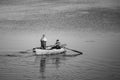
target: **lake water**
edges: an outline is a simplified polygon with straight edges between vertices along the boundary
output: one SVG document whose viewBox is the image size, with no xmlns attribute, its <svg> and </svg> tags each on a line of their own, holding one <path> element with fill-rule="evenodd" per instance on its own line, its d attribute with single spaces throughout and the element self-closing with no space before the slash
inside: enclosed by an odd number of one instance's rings
<svg viewBox="0 0 120 80">
<path fill-rule="evenodd" d="M 62 3 L 55 5 L 55 4 L 51 6 L 52 3 L 45 3 L 40 5 L 40 4 L 24 6 L 19 6 L 21 5 L 16 6 L 4 7 L 0 8 L 0 64 L 0 80 L 119 80 L 120 78 L 120 22 L 120 15 L 119 8 L 90 8 L 90 5 L 81 5 L 84 9 L 77 5 L 65 4 L 67 3 L 61 4 Z M 32 48 L 40 46 L 40 42 L 39 41 L 42 34 L 46 34 L 48 40 L 47 45 L 55 44 L 54 43 L 56 39 L 60 39 L 61 43 L 68 45 L 66 47 L 83 52 L 83 55 L 71 56 L 66 56 L 61 54 L 57 55 L 45 56 L 34 56 L 32 52 L 28 51 L 28 53 L 18 53 L 21 51 L 32 50 Z M 66 52 L 69 53 L 75 54 L 77 53 L 69 50 Z"/>
<path fill-rule="evenodd" d="M 94 35 L 94 41 L 92 35 L 91 38 L 83 38 L 79 41 L 73 39 L 74 43 L 73 41 L 72 44 L 67 45 L 67 47 L 83 52 L 83 55 L 73 56 L 65 56 L 61 54 L 61 55 L 41 56 L 34 56 L 32 52 L 31 54 L 31 51 L 27 53 L 19 53 L 19 49 L 18 51 L 1 51 L 0 54 L 0 79 L 3 80 L 46 80 L 119 80 L 120 78 L 120 56 L 119 51 L 120 53 L 119 46 L 120 48 L 119 39 L 117 39 L 120 35 L 110 34 L 112 35 L 107 35 L 107 39 L 105 35 L 104 34 L 101 38 L 99 37 L 95 37 Z M 67 54 L 68 53 L 77 53 L 68 50 Z M 68 42 L 69 43 L 72 41 Z M 23 51 L 25 50 L 24 48 Z"/>
</svg>

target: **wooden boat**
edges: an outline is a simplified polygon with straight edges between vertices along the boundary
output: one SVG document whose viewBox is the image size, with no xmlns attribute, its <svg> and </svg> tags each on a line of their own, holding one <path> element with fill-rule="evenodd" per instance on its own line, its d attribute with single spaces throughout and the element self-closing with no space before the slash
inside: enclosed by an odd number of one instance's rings
<svg viewBox="0 0 120 80">
<path fill-rule="evenodd" d="M 33 52 L 35 52 L 35 55 L 40 55 L 49 54 L 47 55 L 54 54 L 58 54 L 66 52 L 67 51 L 63 48 L 59 49 L 55 49 L 49 50 L 51 49 L 44 49 L 46 50 L 42 49 L 35 48 L 34 50 L 33 48 Z"/>
</svg>

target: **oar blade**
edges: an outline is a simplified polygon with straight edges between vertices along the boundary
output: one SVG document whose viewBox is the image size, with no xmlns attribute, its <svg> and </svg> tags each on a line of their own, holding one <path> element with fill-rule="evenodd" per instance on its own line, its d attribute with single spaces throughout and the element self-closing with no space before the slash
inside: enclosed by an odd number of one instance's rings
<svg viewBox="0 0 120 80">
<path fill-rule="evenodd" d="M 74 50 L 71 50 L 78 53 L 83 54 L 82 52 Z"/>
</svg>

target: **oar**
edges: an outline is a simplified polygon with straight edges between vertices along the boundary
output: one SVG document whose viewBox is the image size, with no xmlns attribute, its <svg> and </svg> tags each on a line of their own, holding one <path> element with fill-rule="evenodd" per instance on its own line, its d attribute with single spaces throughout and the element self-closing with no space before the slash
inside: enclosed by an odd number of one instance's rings
<svg viewBox="0 0 120 80">
<path fill-rule="evenodd" d="M 67 49 L 78 53 L 83 54 L 82 52 L 72 49 L 65 47 L 65 49 Z"/>
<path fill-rule="evenodd" d="M 67 46 L 67 44 L 62 44 L 59 46 L 63 47 Z M 48 47 L 52 47 L 56 45 L 48 45 L 50 46 L 45 46 Z"/>
</svg>

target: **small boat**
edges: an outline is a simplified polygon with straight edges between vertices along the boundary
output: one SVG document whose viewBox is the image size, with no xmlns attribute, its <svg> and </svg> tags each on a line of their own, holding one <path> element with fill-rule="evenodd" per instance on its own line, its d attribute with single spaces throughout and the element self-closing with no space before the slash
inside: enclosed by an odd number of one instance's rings
<svg viewBox="0 0 120 80">
<path fill-rule="evenodd" d="M 65 53 L 66 52 L 65 48 L 57 49 L 41 49 L 35 48 L 34 47 L 33 52 L 35 52 L 35 55 L 41 55 L 48 54 L 48 55 L 52 54 L 56 54 Z"/>
</svg>

